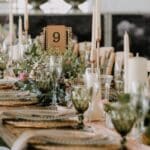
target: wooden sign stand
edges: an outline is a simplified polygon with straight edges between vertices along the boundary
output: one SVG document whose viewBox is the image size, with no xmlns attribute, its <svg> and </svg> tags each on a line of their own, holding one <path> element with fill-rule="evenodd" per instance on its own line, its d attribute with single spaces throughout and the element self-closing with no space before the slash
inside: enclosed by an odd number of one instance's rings
<svg viewBox="0 0 150 150">
<path fill-rule="evenodd" d="M 45 30 L 45 39 L 44 37 L 45 43 L 45 49 L 48 50 L 54 50 L 59 51 L 60 55 L 61 53 L 62 55 L 69 46 L 70 40 L 68 39 L 73 38 L 69 36 L 72 35 L 69 33 L 73 31 L 69 28 L 71 27 L 67 27 L 63 25 L 47 25 L 49 26 L 45 27 L 44 32 Z"/>
</svg>

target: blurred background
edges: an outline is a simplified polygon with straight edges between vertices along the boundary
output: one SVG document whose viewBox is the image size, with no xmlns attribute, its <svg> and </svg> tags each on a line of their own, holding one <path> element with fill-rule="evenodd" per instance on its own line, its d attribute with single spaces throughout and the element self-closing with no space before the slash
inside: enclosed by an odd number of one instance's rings
<svg viewBox="0 0 150 150">
<path fill-rule="evenodd" d="M 103 36 L 102 41 L 102 45 L 107 46 L 115 46 L 116 51 L 120 51 L 124 48 L 122 44 L 124 31 L 128 31 L 130 36 L 131 50 L 134 53 L 138 53 L 142 56 L 150 58 L 150 28 L 149 30 L 150 22 L 150 0 L 102 0 L 101 4 L 102 18 L 102 34 Z M 91 23 L 92 15 L 91 17 L 92 7 L 92 0 L 29 0 L 29 7 L 28 5 L 30 16 L 30 27 L 29 32 L 33 38 L 37 35 L 42 31 L 43 27 L 49 24 L 63 24 L 67 26 L 71 26 L 73 28 L 73 32 L 74 38 L 76 38 L 79 42 L 84 41 L 91 41 Z M 8 23 L 8 19 L 9 5 L 8 0 L 0 0 L 0 24 L 5 27 Z M 14 19 L 16 26 L 18 23 L 18 15 L 23 17 L 25 0 L 13 0 L 13 11 L 15 15 Z M 78 9 L 75 8 L 78 6 Z"/>
</svg>

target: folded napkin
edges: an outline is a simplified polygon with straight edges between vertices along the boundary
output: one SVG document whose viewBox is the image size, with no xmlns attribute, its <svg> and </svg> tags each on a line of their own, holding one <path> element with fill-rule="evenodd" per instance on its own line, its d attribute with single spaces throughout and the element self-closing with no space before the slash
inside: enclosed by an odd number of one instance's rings
<svg viewBox="0 0 150 150">
<path fill-rule="evenodd" d="M 36 99 L 31 98 L 33 99 L 29 98 L 23 98 L 9 97 L 5 98 L 7 97 L 0 97 L 0 106 L 10 107 L 25 106 L 34 105 L 38 103 L 38 99 L 34 98 Z"/>
<path fill-rule="evenodd" d="M 69 130 L 56 130 L 52 129 L 54 130 L 46 130 L 28 131 L 23 133 L 16 141 L 12 147 L 12 150 L 22 150 L 26 147 L 28 142 L 31 141 L 32 144 L 38 144 L 35 142 L 37 138 L 37 143 L 38 141 L 42 143 L 42 140 L 47 143 L 61 144 L 64 145 L 85 146 L 89 147 L 87 146 L 103 146 L 109 143 L 110 144 L 115 144 L 109 138 L 102 135 L 91 132 L 90 133 L 88 132 L 79 131 L 73 130 L 75 131 Z M 33 139 L 33 143 L 32 141 Z"/>
<path fill-rule="evenodd" d="M 35 94 L 29 92 L 25 92 L 12 90 L 0 90 L 0 106 L 23 106 L 37 104 L 39 102 Z"/>
<path fill-rule="evenodd" d="M 75 111 L 70 109 L 66 109 L 61 107 L 59 107 L 57 111 L 48 109 L 38 109 L 20 110 L 11 110 L 7 112 L 3 112 L 2 116 L 2 120 L 4 124 L 7 124 L 12 125 L 16 127 L 31 128 L 52 128 L 65 127 L 69 127 L 76 126 L 77 124 L 77 120 L 74 118 L 76 115 Z"/>
<path fill-rule="evenodd" d="M 6 90 L 13 89 L 14 88 L 14 84 L 16 80 L 10 80 L 4 79 L 0 79 L 0 90 Z"/>
<path fill-rule="evenodd" d="M 12 97 L 24 97 L 22 98 L 29 96 L 27 97 L 31 96 L 29 97 L 33 96 L 36 97 L 36 95 L 32 93 L 28 92 L 30 91 L 25 91 L 11 90 L 0 90 L 0 97 L 7 97 L 11 96 Z"/>
<path fill-rule="evenodd" d="M 26 131 L 22 134 L 20 136 L 15 142 L 13 145 L 11 150 L 22 150 L 29 144 L 27 143 L 32 144 L 33 147 L 42 147 L 47 147 L 47 150 L 50 149 L 54 149 L 56 150 L 57 148 L 63 150 L 69 149 L 70 150 L 79 150 L 77 149 L 84 150 L 95 150 L 99 148 L 101 150 L 114 150 L 119 149 L 120 145 L 120 136 L 115 132 L 106 128 L 98 123 L 98 127 L 94 126 L 92 127 L 95 127 L 95 132 L 87 132 L 79 130 L 65 130 L 61 129 L 37 130 L 31 130 Z M 149 147 L 138 142 L 134 140 L 129 137 L 128 139 L 127 146 L 129 149 L 136 150 L 149 150 Z"/>
<path fill-rule="evenodd" d="M 27 109 L 22 110 L 20 109 L 16 110 L 12 110 L 8 112 L 3 112 L 3 116 L 5 117 L 17 119 L 32 120 L 38 121 L 47 120 L 55 120 L 62 119 L 70 117 L 76 116 L 76 113 L 74 109 L 70 109 L 63 107 L 59 106 L 58 105 L 57 110 L 52 110 L 48 108 L 49 107 L 42 109 L 44 108 L 38 108 L 40 109 L 34 108 L 33 108 L 26 110 Z"/>
<path fill-rule="evenodd" d="M 3 119 L 3 124 L 11 125 L 16 127 L 23 128 L 28 128 L 43 129 L 58 128 L 74 128 L 72 127 L 77 126 L 77 121 L 75 120 L 68 119 L 60 121 L 55 120 L 51 121 L 37 121 L 21 120 L 5 119 L 4 121 Z"/>
</svg>

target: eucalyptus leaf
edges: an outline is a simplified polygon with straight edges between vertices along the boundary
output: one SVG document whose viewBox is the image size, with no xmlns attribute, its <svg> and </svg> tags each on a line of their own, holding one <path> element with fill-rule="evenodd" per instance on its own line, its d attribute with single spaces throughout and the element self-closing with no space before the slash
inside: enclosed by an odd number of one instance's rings
<svg viewBox="0 0 150 150">
<path fill-rule="evenodd" d="M 118 95 L 118 100 L 122 103 L 126 103 L 130 102 L 131 96 L 130 98 L 130 94 L 124 93 L 122 93 Z"/>
</svg>

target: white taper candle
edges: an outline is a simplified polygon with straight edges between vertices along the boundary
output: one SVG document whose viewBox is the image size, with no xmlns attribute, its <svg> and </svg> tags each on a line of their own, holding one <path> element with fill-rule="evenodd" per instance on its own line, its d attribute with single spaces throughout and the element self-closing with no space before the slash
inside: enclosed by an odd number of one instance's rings
<svg viewBox="0 0 150 150">
<path fill-rule="evenodd" d="M 18 33 L 19 45 L 22 45 L 22 21 L 21 17 L 19 17 L 18 26 Z"/>
<path fill-rule="evenodd" d="M 101 16 L 100 18 L 101 15 L 100 10 L 100 6 L 101 2 L 100 4 L 101 0 L 96 0 L 96 32 L 95 30 L 96 34 L 96 40 L 101 40 Z"/>
<path fill-rule="evenodd" d="M 13 4 L 12 0 L 9 0 L 9 43 L 11 47 L 13 43 Z"/>
<path fill-rule="evenodd" d="M 25 0 L 25 6 L 24 19 L 24 29 L 26 33 L 27 35 L 28 33 L 29 26 L 29 22 L 28 9 L 28 0 Z"/>
<path fill-rule="evenodd" d="M 92 21 L 92 37 L 91 50 L 90 61 L 93 63 L 95 61 L 95 57 L 96 53 L 95 55 L 96 51 L 95 53 L 96 49 L 96 37 L 95 33 L 96 29 L 95 26 L 96 28 L 96 6 L 95 8 L 96 4 L 96 0 L 94 0 L 93 3 L 93 8 Z"/>
<path fill-rule="evenodd" d="M 100 52 L 100 48 L 101 34 L 101 19 L 100 15 L 101 17 L 100 12 L 100 0 L 96 0 L 96 5 L 95 3 L 96 11 L 96 18 L 95 23 L 96 21 L 95 26 L 95 34 L 96 38 L 95 36 L 96 40 L 96 50 L 97 52 L 96 51 L 97 58 L 96 63 L 98 71 L 100 66 L 99 62 Z"/>
<path fill-rule="evenodd" d="M 129 53 L 130 52 L 129 49 L 129 37 L 127 32 L 125 32 L 124 37 L 124 92 L 126 93 L 130 92 L 128 90 L 129 86 L 128 88 L 128 71 L 129 67 L 128 67 Z"/>
</svg>

